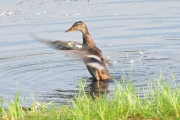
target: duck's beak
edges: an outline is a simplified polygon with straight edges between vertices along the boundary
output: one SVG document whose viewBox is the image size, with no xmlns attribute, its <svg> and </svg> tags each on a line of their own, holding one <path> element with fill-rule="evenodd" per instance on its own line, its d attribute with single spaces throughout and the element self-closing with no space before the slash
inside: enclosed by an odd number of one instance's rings
<svg viewBox="0 0 180 120">
<path fill-rule="evenodd" d="M 71 28 L 65 31 L 65 34 L 67 32 L 71 32 L 75 30 L 74 27 L 71 27 Z"/>
</svg>

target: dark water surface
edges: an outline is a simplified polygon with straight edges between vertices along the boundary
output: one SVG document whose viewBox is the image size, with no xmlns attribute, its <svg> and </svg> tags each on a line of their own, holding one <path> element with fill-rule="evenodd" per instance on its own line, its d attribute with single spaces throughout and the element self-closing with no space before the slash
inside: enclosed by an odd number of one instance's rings
<svg viewBox="0 0 180 120">
<path fill-rule="evenodd" d="M 169 79 L 172 72 L 173 72 L 178 83 L 180 83 L 180 6 L 180 1 L 148 1 L 148 2 L 135 0 L 131 1 L 117 0 L 107 0 L 95 1 L 97 0 L 63 1 L 50 0 L 42 1 L 38 0 L 30 1 L 26 0 L 22 2 L 17 0 L 13 1 L 1 1 L 0 4 L 0 92 L 0 96 L 4 96 L 6 100 L 12 99 L 17 91 L 20 91 L 21 98 L 22 97 L 26 96 L 27 104 L 31 104 L 31 94 L 32 92 L 37 100 L 52 101 L 60 102 L 61 103 L 66 102 L 76 94 L 78 90 L 78 81 L 81 77 L 85 81 L 86 79 L 91 77 L 82 61 L 80 61 L 59 51 L 52 49 L 47 46 L 36 41 L 29 37 L 29 33 L 35 33 L 44 38 L 48 38 L 53 40 L 60 39 L 58 40 L 82 42 L 82 36 L 80 32 L 66 33 L 64 31 L 70 28 L 73 23 L 81 20 L 86 23 L 90 33 L 97 45 L 103 52 L 105 57 L 111 60 L 111 61 L 114 66 L 113 68 L 108 68 L 112 76 L 116 77 L 120 82 L 123 72 L 128 76 L 133 70 L 133 81 L 136 86 L 146 86 L 149 81 L 153 80 L 153 77 L 157 77 L 160 71 Z M 87 82 L 86 89 L 92 92 L 98 89 L 98 84 L 100 84 L 102 91 L 105 90 L 112 94 L 113 92 L 114 82 L 103 82 L 97 83 L 89 79 Z M 139 52 L 140 50 L 146 54 L 140 56 Z M 128 64 L 132 59 L 134 60 L 134 64 Z"/>
</svg>

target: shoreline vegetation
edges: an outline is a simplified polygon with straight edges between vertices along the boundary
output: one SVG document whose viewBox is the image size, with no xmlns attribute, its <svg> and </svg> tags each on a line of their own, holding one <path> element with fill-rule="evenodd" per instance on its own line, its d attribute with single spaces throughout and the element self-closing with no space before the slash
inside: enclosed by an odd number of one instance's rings
<svg viewBox="0 0 180 120">
<path fill-rule="evenodd" d="M 180 119 L 180 90 L 179 86 L 174 77 L 174 74 L 171 74 L 171 78 L 169 81 L 165 80 L 161 72 L 157 78 L 153 78 L 153 82 L 150 83 L 146 86 L 141 86 L 138 88 L 134 85 L 130 76 L 130 80 L 126 80 L 123 76 L 121 83 L 115 80 L 116 84 L 115 84 L 113 96 L 111 96 L 107 93 L 92 97 L 89 93 L 85 92 L 84 88 L 86 84 L 86 82 L 83 83 L 80 79 L 79 82 L 79 92 L 75 98 L 68 103 L 68 105 L 60 105 L 52 102 L 48 103 L 41 102 L 41 103 L 34 101 L 31 106 L 26 107 L 22 106 L 22 101 L 25 102 L 25 99 L 21 101 L 20 97 L 19 92 L 15 93 L 15 99 L 6 103 L 8 107 L 7 109 L 2 108 L 2 104 L 5 104 L 2 97 L 0 97 L 0 119 L 5 120 L 139 120 L 143 119 L 148 120 L 162 120 L 160 119 L 176 120 Z M 144 94 L 140 94 L 140 90 Z M 173 81 L 173 87 L 172 83 Z"/>
</svg>

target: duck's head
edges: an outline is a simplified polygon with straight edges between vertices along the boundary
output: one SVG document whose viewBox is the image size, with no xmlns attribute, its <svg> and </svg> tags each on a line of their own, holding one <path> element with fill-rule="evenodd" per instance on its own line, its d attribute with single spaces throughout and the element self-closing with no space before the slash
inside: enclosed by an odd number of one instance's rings
<svg viewBox="0 0 180 120">
<path fill-rule="evenodd" d="M 79 22 L 74 23 L 71 28 L 65 31 L 66 32 L 80 31 L 84 34 L 88 33 L 88 31 L 86 25 L 81 21 L 77 21 Z"/>
</svg>

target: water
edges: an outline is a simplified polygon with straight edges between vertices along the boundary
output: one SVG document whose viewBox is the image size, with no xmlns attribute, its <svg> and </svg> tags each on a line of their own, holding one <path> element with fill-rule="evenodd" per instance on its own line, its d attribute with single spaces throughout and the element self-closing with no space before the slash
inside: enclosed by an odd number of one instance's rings
<svg viewBox="0 0 180 120">
<path fill-rule="evenodd" d="M 4 96 L 6 101 L 14 98 L 14 94 L 19 90 L 21 98 L 22 97 L 26 96 L 27 104 L 31 104 L 31 94 L 34 94 L 36 100 L 53 101 L 60 103 L 63 103 L 74 97 L 78 90 L 79 85 L 78 81 L 81 77 L 85 81 L 86 79 L 91 77 L 82 61 L 80 61 L 60 51 L 55 50 L 29 37 L 29 33 L 35 33 L 39 36 L 46 39 L 82 42 L 82 36 L 80 32 L 65 33 L 65 30 L 69 29 L 74 22 L 81 21 L 85 22 L 91 35 L 98 47 L 102 50 L 105 57 L 111 60 L 113 67 L 108 67 L 111 75 L 116 77 L 120 82 L 123 72 L 128 76 L 133 70 L 133 81 L 136 86 L 144 86 L 155 77 L 157 77 L 160 71 L 164 74 L 167 81 L 171 76 L 169 75 L 173 72 L 178 83 L 180 83 L 179 71 L 180 53 L 179 49 L 180 41 L 180 9 L 179 7 L 180 1 L 147 1 L 135 0 L 131 1 L 117 0 L 105 0 L 101 1 L 89 0 L 60 1 L 52 0 L 41 1 L 37 0 L 31 1 L 24 1 L 22 2 L 17 0 L 15 1 L 0 1 L 0 14 L 2 14 L 5 10 L 5 15 L 0 15 L 0 71 L 0 96 Z M 113 93 L 114 82 L 110 81 L 111 82 L 100 82 L 101 90 L 109 93 Z M 89 79 L 86 86 L 86 90 L 92 92 L 96 91 L 98 89 L 98 83 Z M 139 53 L 140 50 L 145 54 L 141 57 Z M 134 64 L 128 64 L 132 59 L 134 60 Z"/>
</svg>

